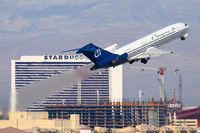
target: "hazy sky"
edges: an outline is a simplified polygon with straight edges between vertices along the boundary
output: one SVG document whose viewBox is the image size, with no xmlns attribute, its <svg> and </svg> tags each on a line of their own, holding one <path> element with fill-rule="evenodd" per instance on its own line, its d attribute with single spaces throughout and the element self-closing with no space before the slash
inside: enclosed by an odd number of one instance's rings
<svg viewBox="0 0 200 133">
<path fill-rule="evenodd" d="M 178 22 L 183 22 L 188 23 L 191 27 L 188 38 L 184 41 L 178 40 L 169 43 L 164 49 L 175 51 L 175 54 L 150 60 L 146 66 L 155 67 L 163 66 L 167 67 L 165 78 L 166 87 L 168 96 L 171 96 L 173 89 L 177 89 L 178 85 L 178 76 L 173 73 L 174 68 L 180 68 L 183 76 L 183 100 L 186 105 L 199 105 L 200 97 L 200 24 L 200 0 L 89 0 L 5 0 L 1 0 L 0 9 L 0 95 L 0 108 L 7 108 L 9 103 L 10 81 L 10 63 L 11 59 L 18 59 L 23 55 L 33 55 L 58 54 L 62 51 L 68 49 L 80 47 L 91 42 L 103 47 L 116 43 L 121 46 L 137 39 L 168 25 Z M 155 96 L 157 98 L 159 94 L 158 89 L 159 87 L 158 76 L 155 72 L 151 71 L 142 72 L 138 70 L 126 68 L 131 65 L 126 65 L 124 68 L 124 97 L 132 99 L 137 97 L 138 89 L 142 89 L 145 97 Z M 139 62 L 130 66 L 142 66 Z"/>
</svg>

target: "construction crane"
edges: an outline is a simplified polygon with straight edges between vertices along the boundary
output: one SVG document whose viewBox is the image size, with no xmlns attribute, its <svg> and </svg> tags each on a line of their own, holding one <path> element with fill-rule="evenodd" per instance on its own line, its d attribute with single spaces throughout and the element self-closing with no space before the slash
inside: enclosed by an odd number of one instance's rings
<svg viewBox="0 0 200 133">
<path fill-rule="evenodd" d="M 179 81 L 178 94 L 179 94 L 178 96 L 178 100 L 181 104 L 182 102 L 182 75 L 180 71 L 180 69 L 176 69 L 173 71 L 177 74 L 179 71 Z"/>
<path fill-rule="evenodd" d="M 168 102 L 168 108 L 169 122 L 171 124 L 173 124 L 173 122 L 176 123 L 177 116 L 177 112 L 181 110 L 182 108 L 182 107 L 181 103 L 177 102 L 176 95 L 176 91 L 174 88 L 173 94 L 171 98 Z"/>
<path fill-rule="evenodd" d="M 179 74 L 179 78 L 178 81 L 179 79 L 178 92 L 178 100 L 177 100 L 176 96 L 176 92 L 175 88 L 171 99 L 168 104 L 169 112 L 169 123 L 173 124 L 173 121 L 175 125 L 176 121 L 177 116 L 176 115 L 178 111 L 182 110 L 182 75 L 180 71 L 181 70 L 176 68 L 174 71 L 176 75 L 177 73 Z"/>
<path fill-rule="evenodd" d="M 143 71 L 156 71 L 159 75 L 159 79 L 158 80 L 160 84 L 160 90 L 159 88 L 160 94 L 160 99 L 162 102 L 166 102 L 167 98 L 165 89 L 164 80 L 164 74 L 166 70 L 166 68 L 164 67 L 157 67 L 159 68 L 155 67 L 127 67 L 130 69 L 135 69 Z"/>
</svg>

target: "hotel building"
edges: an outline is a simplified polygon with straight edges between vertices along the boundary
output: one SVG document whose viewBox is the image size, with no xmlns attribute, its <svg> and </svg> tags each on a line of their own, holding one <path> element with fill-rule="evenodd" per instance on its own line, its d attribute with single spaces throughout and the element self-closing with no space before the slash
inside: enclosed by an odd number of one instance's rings
<svg viewBox="0 0 200 133">
<path fill-rule="evenodd" d="M 104 69 L 85 79 L 72 86 L 67 86 L 60 91 L 55 93 L 50 96 L 46 96 L 44 93 L 44 99 L 42 100 L 36 101 L 31 105 L 26 108 L 27 111 L 43 111 L 43 105 L 52 104 L 92 104 L 108 102 L 118 102 L 122 101 L 123 94 L 122 89 L 122 66 L 119 66 L 115 68 Z M 55 55 L 33 56 L 23 56 L 18 60 L 12 60 L 11 63 L 11 110 L 15 110 L 17 102 L 17 106 L 21 103 L 15 101 L 16 94 L 21 92 L 17 90 L 23 91 L 23 89 L 26 89 L 26 85 L 29 85 L 38 82 L 42 80 L 47 80 L 53 76 L 53 75 L 57 75 L 62 73 L 66 71 L 72 71 L 80 67 L 92 63 L 86 57 L 80 54 L 72 54 L 68 55 Z"/>
</svg>

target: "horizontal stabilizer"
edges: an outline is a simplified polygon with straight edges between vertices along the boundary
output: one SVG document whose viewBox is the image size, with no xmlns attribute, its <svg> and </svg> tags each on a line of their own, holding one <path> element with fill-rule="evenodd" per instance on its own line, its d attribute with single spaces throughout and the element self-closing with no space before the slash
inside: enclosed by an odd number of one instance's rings
<svg viewBox="0 0 200 133">
<path fill-rule="evenodd" d="M 117 50 L 118 49 L 118 45 L 116 44 L 114 44 L 110 46 L 105 48 L 105 50 L 110 51 L 108 52 L 113 52 Z"/>
<path fill-rule="evenodd" d="M 60 52 L 63 53 L 75 51 L 77 51 L 81 48 L 78 48 L 76 49 L 67 50 Z"/>
</svg>

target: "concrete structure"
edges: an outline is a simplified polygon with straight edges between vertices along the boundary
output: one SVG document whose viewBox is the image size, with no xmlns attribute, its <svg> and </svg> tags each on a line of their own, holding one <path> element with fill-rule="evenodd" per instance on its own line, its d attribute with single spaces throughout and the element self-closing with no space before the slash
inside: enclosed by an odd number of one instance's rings
<svg viewBox="0 0 200 133">
<path fill-rule="evenodd" d="M 130 126 L 134 127 L 137 125 L 142 124 L 146 124 L 159 127 L 163 126 L 167 124 L 168 115 L 167 114 L 167 105 L 164 104 L 159 102 L 148 102 L 144 103 L 134 102 L 118 102 L 114 103 L 110 103 L 94 104 L 87 105 L 89 104 L 73 105 L 66 104 L 54 105 L 46 106 L 45 110 L 49 113 L 49 119 L 62 118 L 64 115 L 67 119 L 70 114 L 79 114 L 80 116 L 80 124 L 86 125 L 92 128 L 96 127 L 96 126 L 100 127 L 113 128 L 121 128 Z"/>
<path fill-rule="evenodd" d="M 177 114 L 177 118 L 180 119 L 197 119 L 198 123 L 198 127 L 200 127 L 200 106 L 198 107 L 196 107 L 184 109 L 178 112 Z"/>
<path fill-rule="evenodd" d="M 178 126 L 184 126 L 196 128 L 198 127 L 198 120 L 196 119 L 178 119 L 174 120 L 174 118 L 171 124 L 171 125 Z"/>
<path fill-rule="evenodd" d="M 0 133 L 29 133 L 31 132 L 27 132 L 23 130 L 18 129 L 11 127 L 6 127 L 8 128 L 0 129 Z"/>
<path fill-rule="evenodd" d="M 97 133 L 104 133 L 108 132 L 108 129 L 104 127 L 94 127 L 94 132 Z"/>
<path fill-rule="evenodd" d="M 95 133 L 197 133 L 198 129 L 196 128 L 189 127 L 185 126 L 164 126 L 159 128 L 159 127 L 152 126 L 144 124 L 140 124 L 142 125 L 138 125 L 134 128 L 132 127 L 118 128 L 114 128 L 108 129 L 99 127 L 95 127 L 94 130 Z"/>
<path fill-rule="evenodd" d="M 169 129 L 168 132 L 171 133 L 197 133 L 197 128 L 190 127 L 186 126 L 165 126 L 165 129 Z M 160 130 L 165 132 L 163 133 L 165 133 L 166 130 L 163 130 L 163 128 Z"/>
<path fill-rule="evenodd" d="M 75 130 L 79 131 L 79 115 L 75 115 L 75 114 L 70 115 L 70 119 L 48 119 L 48 113 L 46 112 L 13 112 L 9 114 L 9 120 L 1 120 L 0 123 L 0 128 L 12 127 L 17 128 L 23 130 L 32 130 L 36 127 L 40 129 L 49 129 L 47 130 L 53 129 L 59 131 L 66 131 Z"/>
<path fill-rule="evenodd" d="M 113 128 L 109 130 L 113 133 L 134 133 L 135 132 L 135 128 L 133 127 L 126 127 L 124 128 Z"/>
<path fill-rule="evenodd" d="M 198 128 L 197 131 L 197 133 L 200 133 L 200 128 Z"/>
<path fill-rule="evenodd" d="M 162 126 L 164 127 L 160 127 L 160 132 L 163 133 L 174 133 L 173 129 L 169 128 L 170 127 Z"/>
<path fill-rule="evenodd" d="M 143 124 L 136 126 L 135 131 L 137 133 L 159 133 L 159 128 L 157 127 L 144 124 Z"/>
<path fill-rule="evenodd" d="M 93 133 L 92 130 L 93 129 L 87 128 L 81 128 L 80 131 L 80 133 Z"/>
<path fill-rule="evenodd" d="M 36 99 L 39 101 L 34 101 L 33 100 L 34 104 L 27 107 L 26 111 L 43 111 L 43 105 L 52 104 L 95 104 L 98 102 L 118 102 L 122 101 L 123 97 L 122 86 L 122 66 L 118 66 L 115 68 L 103 69 L 102 71 L 95 74 L 86 79 L 76 82 L 78 83 L 72 86 L 67 86 L 60 91 L 49 95 L 44 93 L 42 95 L 44 99 Z M 20 106 L 21 102 L 28 100 L 25 96 L 20 96 L 19 99 L 23 99 L 17 103 L 16 96 L 18 92 L 20 95 L 20 90 L 26 89 L 27 84 L 33 84 L 42 80 L 47 79 L 55 75 L 58 75 L 67 71 L 72 71 L 84 65 L 91 63 L 87 58 L 80 54 L 70 54 L 68 55 L 55 55 L 33 56 L 23 56 L 18 60 L 12 60 L 11 63 L 11 111 L 15 111 L 16 107 L 16 103 Z M 46 93 L 51 90 L 47 88 Z"/>
</svg>

